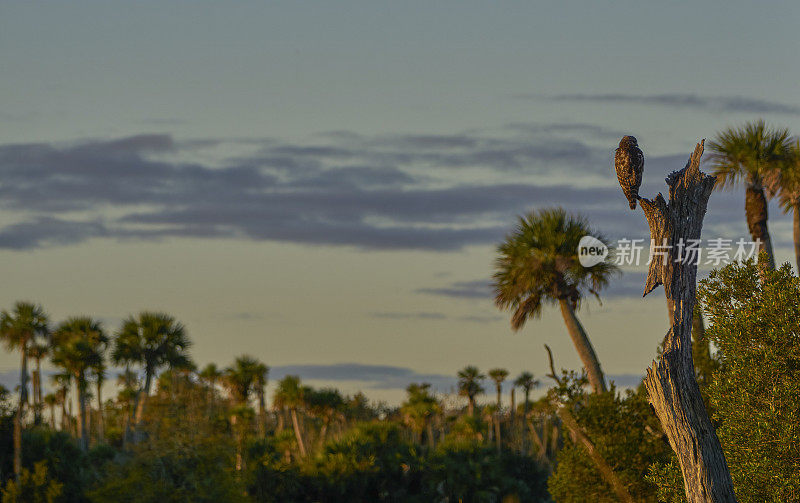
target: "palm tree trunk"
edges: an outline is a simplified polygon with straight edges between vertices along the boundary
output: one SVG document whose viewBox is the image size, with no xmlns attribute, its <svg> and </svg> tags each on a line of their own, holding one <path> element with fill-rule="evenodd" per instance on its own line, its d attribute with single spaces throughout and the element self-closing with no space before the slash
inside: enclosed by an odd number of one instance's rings
<svg viewBox="0 0 800 503">
<path fill-rule="evenodd" d="M 601 393 L 607 390 L 600 364 L 589 338 L 578 319 L 570 302 L 566 299 L 560 299 L 559 303 L 564 320 L 571 338 L 586 371 L 590 383 L 595 393 Z"/>
<path fill-rule="evenodd" d="M 77 374 L 75 377 L 77 382 L 78 400 L 77 423 L 77 430 L 79 442 L 79 446 L 84 453 L 88 450 L 87 417 L 86 418 L 87 411 L 85 383 L 81 375 Z"/>
<path fill-rule="evenodd" d="M 497 411 L 494 423 L 495 427 L 495 434 L 497 446 L 497 450 L 498 454 L 500 453 L 502 448 L 501 428 L 500 419 L 500 415 Z"/>
<path fill-rule="evenodd" d="M 471 397 L 468 397 L 468 413 L 470 417 L 474 417 L 475 407 L 475 400 L 473 396 L 469 396 Z"/>
<path fill-rule="evenodd" d="M 435 447 L 434 430 L 432 421 L 428 420 L 426 425 L 427 433 L 427 441 L 429 449 L 432 452 Z"/>
<path fill-rule="evenodd" d="M 285 422 L 285 411 L 282 407 L 276 411 L 277 419 L 277 424 L 276 429 L 278 433 L 282 432 L 284 428 Z"/>
<path fill-rule="evenodd" d="M 293 427 L 298 445 L 300 451 L 301 457 L 305 458 L 307 454 L 305 446 L 303 439 L 296 408 L 291 408 L 291 415 Z"/>
<path fill-rule="evenodd" d="M 134 428 L 138 428 L 143 416 L 146 400 L 149 395 L 152 382 L 153 372 L 148 368 L 146 372 L 144 387 L 140 389 L 136 399 L 137 402 L 136 407 L 136 411 L 134 421 Z"/>
<path fill-rule="evenodd" d="M 749 231 L 753 240 L 760 242 L 759 252 L 763 251 L 767 252 L 769 268 L 775 269 L 775 262 L 773 249 L 770 235 L 767 224 L 768 218 L 768 209 L 766 197 L 763 189 L 760 185 L 750 184 L 746 190 L 745 212 Z"/>
<path fill-rule="evenodd" d="M 67 431 L 67 426 L 68 428 L 67 422 L 68 418 L 67 407 L 68 394 L 65 390 L 61 399 L 61 431 Z"/>
<path fill-rule="evenodd" d="M 98 410 L 97 439 L 98 443 L 104 443 L 104 416 L 102 396 L 101 394 L 102 390 L 102 381 L 98 379 L 96 387 L 97 394 Z"/>
<path fill-rule="evenodd" d="M 19 404 L 14 419 L 14 430 L 13 434 L 14 454 L 14 466 L 15 480 L 19 485 L 22 466 L 22 420 L 24 412 L 24 407 L 27 402 L 27 341 L 23 341 L 21 347 L 21 364 L 20 385 Z"/>
<path fill-rule="evenodd" d="M 259 425 L 259 433 L 262 438 L 266 436 L 266 412 L 264 391 L 263 387 L 259 387 L 258 392 L 258 397 L 259 417 L 258 421 Z"/>
<path fill-rule="evenodd" d="M 34 370 L 32 373 L 33 399 L 34 421 L 35 425 L 41 423 L 41 407 L 40 374 L 40 358 L 35 358 L 36 365 Z"/>
<path fill-rule="evenodd" d="M 524 413 L 526 417 L 529 411 L 529 396 L 530 390 L 529 388 L 525 388 L 524 393 L 525 393 L 524 406 Z"/>
<path fill-rule="evenodd" d="M 51 429 L 55 430 L 56 426 L 55 427 L 56 423 L 55 417 L 56 413 L 55 412 L 55 403 L 51 403 L 49 407 L 50 409 L 50 425 Z"/>
<path fill-rule="evenodd" d="M 502 389 L 500 384 L 498 384 L 497 387 L 497 408 L 498 412 L 500 411 L 501 407 L 501 399 Z"/>
<path fill-rule="evenodd" d="M 797 273 L 800 277 L 800 200 L 796 200 L 793 206 L 793 230 L 794 246 L 797 268 Z"/>
</svg>

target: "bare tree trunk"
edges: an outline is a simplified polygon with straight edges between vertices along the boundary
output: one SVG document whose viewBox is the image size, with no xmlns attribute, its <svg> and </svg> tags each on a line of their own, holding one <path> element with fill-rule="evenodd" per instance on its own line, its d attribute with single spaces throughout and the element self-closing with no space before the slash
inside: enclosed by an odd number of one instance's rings
<svg viewBox="0 0 800 503">
<path fill-rule="evenodd" d="M 761 185 L 752 182 L 746 189 L 746 199 L 745 204 L 746 218 L 750 234 L 754 241 L 760 241 L 760 246 L 759 251 L 766 251 L 768 256 L 768 263 L 770 268 L 775 269 L 775 261 L 771 239 L 767 224 L 768 218 L 768 206 L 764 190 Z"/>
<path fill-rule="evenodd" d="M 683 476 L 686 496 L 689 503 L 736 502 L 729 470 L 722 449 L 703 402 L 694 371 L 691 334 L 696 292 L 697 264 L 693 261 L 681 261 L 679 244 L 699 239 L 708 200 L 717 178 L 700 173 L 699 164 L 703 151 L 703 141 L 696 147 L 685 168 L 670 174 L 666 180 L 669 187 L 669 205 L 660 193 L 653 200 L 641 199 L 640 203 L 648 222 L 653 243 L 664 243 L 668 246 L 666 256 L 654 256 L 650 264 L 645 290 L 645 296 L 662 283 L 672 310 L 671 327 L 664 341 L 664 352 L 648 369 L 645 383 L 651 403 L 677 456 Z M 764 231 L 766 231 L 766 215 L 764 210 Z M 748 197 L 753 197 L 748 187 Z"/>
<path fill-rule="evenodd" d="M 589 338 L 578 319 L 572 306 L 567 299 L 560 299 L 559 302 L 562 314 L 570 336 L 586 371 L 590 383 L 595 393 L 601 393 L 607 390 L 600 364 Z"/>
<path fill-rule="evenodd" d="M 293 427 L 299 450 L 302 457 L 305 458 L 307 455 L 306 448 L 303 439 L 301 428 L 298 417 L 296 408 L 292 407 L 290 410 Z"/>
</svg>

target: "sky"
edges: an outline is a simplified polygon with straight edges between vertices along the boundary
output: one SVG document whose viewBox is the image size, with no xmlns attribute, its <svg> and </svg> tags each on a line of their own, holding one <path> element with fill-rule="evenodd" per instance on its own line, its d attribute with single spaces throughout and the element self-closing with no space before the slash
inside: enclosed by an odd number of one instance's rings
<svg viewBox="0 0 800 503">
<path fill-rule="evenodd" d="M 552 346 L 558 367 L 578 368 L 580 364 L 556 309 L 514 334 L 506 315 L 493 306 L 489 284 L 495 247 L 524 212 L 560 205 L 585 216 L 608 238 L 648 238 L 643 216 L 629 211 L 613 174 L 613 152 L 621 136 L 634 133 L 646 155 L 644 195 L 664 190 L 663 176 L 683 166 L 696 141 L 758 117 L 800 133 L 799 5 L 795 2 L 459 1 L 220 2 L 216 1 L 68 2 L 1 2 L 0 20 L 0 308 L 23 298 L 41 303 L 55 322 L 76 314 L 96 315 L 112 333 L 127 315 L 146 309 L 166 311 L 184 323 L 194 343 L 191 354 L 198 363 L 229 364 L 235 356 L 249 352 L 272 367 L 271 380 L 296 372 L 316 386 L 331 385 L 396 404 L 410 381 L 426 381 L 447 392 L 457 370 L 468 364 L 545 374 L 548 366 L 543 344 Z M 662 289 L 641 300 L 644 267 L 627 269 L 597 301 L 585 302 L 580 312 L 607 375 L 627 386 L 644 372 L 667 328 Z M 712 194 L 703 237 L 746 238 L 742 191 Z M 791 260 L 791 220 L 772 202 L 770 225 L 779 261 Z M 13 386 L 17 356 L 0 352 L 0 381 Z"/>
</svg>

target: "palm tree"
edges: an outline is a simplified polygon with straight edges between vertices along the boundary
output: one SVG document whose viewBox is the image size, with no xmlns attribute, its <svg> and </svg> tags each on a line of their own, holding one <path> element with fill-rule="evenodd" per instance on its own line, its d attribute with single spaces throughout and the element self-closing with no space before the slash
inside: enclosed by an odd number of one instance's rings
<svg viewBox="0 0 800 503">
<path fill-rule="evenodd" d="M 64 372 L 51 375 L 51 381 L 56 388 L 56 395 L 58 403 L 61 407 L 61 431 L 67 432 L 70 428 L 70 418 L 67 409 L 67 404 L 71 387 L 71 374 Z"/>
<path fill-rule="evenodd" d="M 497 406 L 498 412 L 502 406 L 501 402 L 502 390 L 502 384 L 508 376 L 509 374 L 508 370 L 500 368 L 497 368 L 489 370 L 488 375 L 491 380 L 495 382 L 497 397 Z"/>
<path fill-rule="evenodd" d="M 320 446 L 325 443 L 329 426 L 335 415 L 343 409 L 344 400 L 339 391 L 333 388 L 325 388 L 317 390 L 309 389 L 305 398 L 305 402 L 310 413 L 314 416 L 322 420 L 322 425 L 319 436 L 318 443 Z"/>
<path fill-rule="evenodd" d="M 290 412 L 294 431 L 301 457 L 306 457 L 307 453 L 297 412 L 298 408 L 304 406 L 305 402 L 305 396 L 309 393 L 309 388 L 302 386 L 299 377 L 294 375 L 288 375 L 279 381 L 274 396 L 273 401 L 277 407 L 288 408 Z"/>
<path fill-rule="evenodd" d="M 134 404 L 140 388 L 137 374 L 126 367 L 125 370 L 117 375 L 117 383 L 118 389 L 117 402 L 123 412 L 123 435 L 122 439 L 124 447 L 128 439 L 128 433 L 130 429 L 130 424 L 134 411 Z"/>
<path fill-rule="evenodd" d="M 48 319 L 41 306 L 27 302 L 17 302 L 11 312 L 4 310 L 0 314 L 0 336 L 9 350 L 18 349 L 21 357 L 19 401 L 14 420 L 13 442 L 14 446 L 14 467 L 15 477 L 18 484 L 22 468 L 22 421 L 28 396 L 27 381 L 28 376 L 27 363 L 29 345 L 35 341 L 37 337 L 45 337 L 48 333 Z"/>
<path fill-rule="evenodd" d="M 258 405 L 258 415 L 259 433 L 262 437 L 266 435 L 266 394 L 266 388 L 268 381 L 268 376 L 270 368 L 265 364 L 259 361 L 254 368 L 254 387 L 256 394 Z"/>
<path fill-rule="evenodd" d="M 514 382 L 515 386 L 521 387 L 524 392 L 524 414 L 526 418 L 529 411 L 529 398 L 531 389 L 537 387 L 539 383 L 534 377 L 532 373 L 525 371 L 518 376 Z"/>
<path fill-rule="evenodd" d="M 240 471 L 244 468 L 243 457 L 245 434 L 249 426 L 253 411 L 249 408 L 250 397 L 256 385 L 257 375 L 263 365 L 254 358 L 247 355 L 242 355 L 234 360 L 233 365 L 225 369 L 223 376 L 223 384 L 230 394 L 232 399 L 236 405 L 232 410 L 230 421 L 237 438 L 236 463 L 236 470 Z"/>
<path fill-rule="evenodd" d="M 481 373 L 477 367 L 473 366 L 468 366 L 458 372 L 458 385 L 459 395 L 466 397 L 468 400 L 468 413 L 470 417 L 474 417 L 476 402 L 476 396 L 485 392 L 480 382 L 487 377 Z"/>
<path fill-rule="evenodd" d="M 223 373 L 218 368 L 216 364 L 212 362 L 208 364 L 198 373 L 198 377 L 210 388 L 214 390 L 222 377 L 223 377 Z"/>
<path fill-rule="evenodd" d="M 78 433 L 79 445 L 84 452 L 88 449 L 87 406 L 88 385 L 87 372 L 102 365 L 106 348 L 109 340 L 104 331 L 100 322 L 88 317 L 72 317 L 61 323 L 53 333 L 53 344 L 52 359 L 53 363 L 72 375 L 77 387 L 78 395 Z"/>
<path fill-rule="evenodd" d="M 51 429 L 55 430 L 56 426 L 55 417 L 56 413 L 55 412 L 56 406 L 59 405 L 59 401 L 58 396 L 54 393 L 49 393 L 43 396 L 43 403 L 47 405 L 50 410 L 50 425 Z"/>
<path fill-rule="evenodd" d="M 144 373 L 144 384 L 139 390 L 135 399 L 134 429 L 139 427 L 143 416 L 146 400 L 150 393 L 153 378 L 159 370 L 165 367 L 176 368 L 189 366 L 191 361 L 188 355 L 188 349 L 191 344 L 183 325 L 168 314 L 144 311 L 137 316 L 131 316 L 125 320 L 116 335 L 112 358 L 116 364 L 135 365 L 141 366 Z"/>
<path fill-rule="evenodd" d="M 28 349 L 28 356 L 34 359 L 35 363 L 35 368 L 32 374 L 33 396 L 34 423 L 38 424 L 40 422 L 43 405 L 42 398 L 41 367 L 41 360 L 46 357 L 50 349 L 49 345 L 50 341 L 48 340 L 41 342 L 33 342 Z"/>
<path fill-rule="evenodd" d="M 710 160 L 713 167 L 713 174 L 717 176 L 717 187 L 721 189 L 732 189 L 742 182 L 745 186 L 745 209 L 747 225 L 753 240 L 760 242 L 760 250 L 767 253 L 770 267 L 774 269 L 775 263 L 770 235 L 767 224 L 768 216 L 767 198 L 764 190 L 765 180 L 785 159 L 789 147 L 790 137 L 788 129 L 773 129 L 767 126 L 763 120 L 747 123 L 741 127 L 724 129 L 709 145 L 711 152 Z"/>
<path fill-rule="evenodd" d="M 787 150 L 778 168 L 770 172 L 767 176 L 768 192 L 777 193 L 781 207 L 785 213 L 792 212 L 793 216 L 793 236 L 797 270 L 800 276 L 800 140 L 796 140 Z"/>
<path fill-rule="evenodd" d="M 608 260 L 589 267 L 582 266 L 578 259 L 578 246 L 582 237 L 589 235 L 603 241 L 602 237 L 581 217 L 570 215 L 562 208 L 540 210 L 520 218 L 517 227 L 498 248 L 494 278 L 495 303 L 500 309 L 512 311 L 511 325 L 513 330 L 519 330 L 530 317 L 539 318 L 545 303 L 557 303 L 560 307 L 568 332 L 586 370 L 591 385 L 596 392 L 605 392 L 606 386 L 600 364 L 593 347 L 575 312 L 586 294 L 591 293 L 599 298 L 598 291 L 607 285 L 611 277 L 618 272 L 618 268 Z"/>
<path fill-rule="evenodd" d="M 225 369 L 223 373 L 223 384 L 230 394 L 234 402 L 238 405 L 248 405 L 251 395 L 254 390 L 257 368 L 261 364 L 254 358 L 247 355 L 243 355 L 236 358 L 231 366 Z"/>
<path fill-rule="evenodd" d="M 414 434 L 414 441 L 421 444 L 423 432 L 427 432 L 427 442 L 430 449 L 434 448 L 433 421 L 434 417 L 441 411 L 441 407 L 438 401 L 431 392 L 429 383 L 412 383 L 406 388 L 407 394 L 407 399 L 401 404 L 400 411 L 406 424 Z"/>
<path fill-rule="evenodd" d="M 106 365 L 104 359 L 95 363 L 91 368 L 92 375 L 94 376 L 96 389 L 96 395 L 98 407 L 97 441 L 100 443 L 105 443 L 105 429 L 104 406 L 102 398 L 102 387 L 106 377 Z"/>
</svg>

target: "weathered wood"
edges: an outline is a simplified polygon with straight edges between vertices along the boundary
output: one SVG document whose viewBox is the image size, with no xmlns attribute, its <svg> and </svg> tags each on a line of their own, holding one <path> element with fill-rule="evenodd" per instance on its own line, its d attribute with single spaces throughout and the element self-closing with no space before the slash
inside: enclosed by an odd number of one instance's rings
<svg viewBox="0 0 800 503">
<path fill-rule="evenodd" d="M 691 337 L 693 310 L 696 299 L 697 264 L 695 260 L 686 260 L 686 245 L 693 240 L 699 240 L 709 198 L 717 177 L 703 174 L 698 167 L 705 143 L 701 141 L 696 147 L 685 167 L 667 176 L 665 181 L 669 187 L 669 203 L 659 194 L 651 200 L 641 198 L 640 203 L 650 227 L 651 245 L 661 246 L 651 260 L 644 295 L 648 294 L 659 285 L 663 285 L 670 313 L 671 326 L 664 341 L 664 352 L 647 371 L 645 383 L 650 401 L 678 458 L 684 481 L 686 496 L 689 503 L 728 503 L 736 501 L 729 470 L 720 444 L 703 402 L 694 372 Z"/>
</svg>

